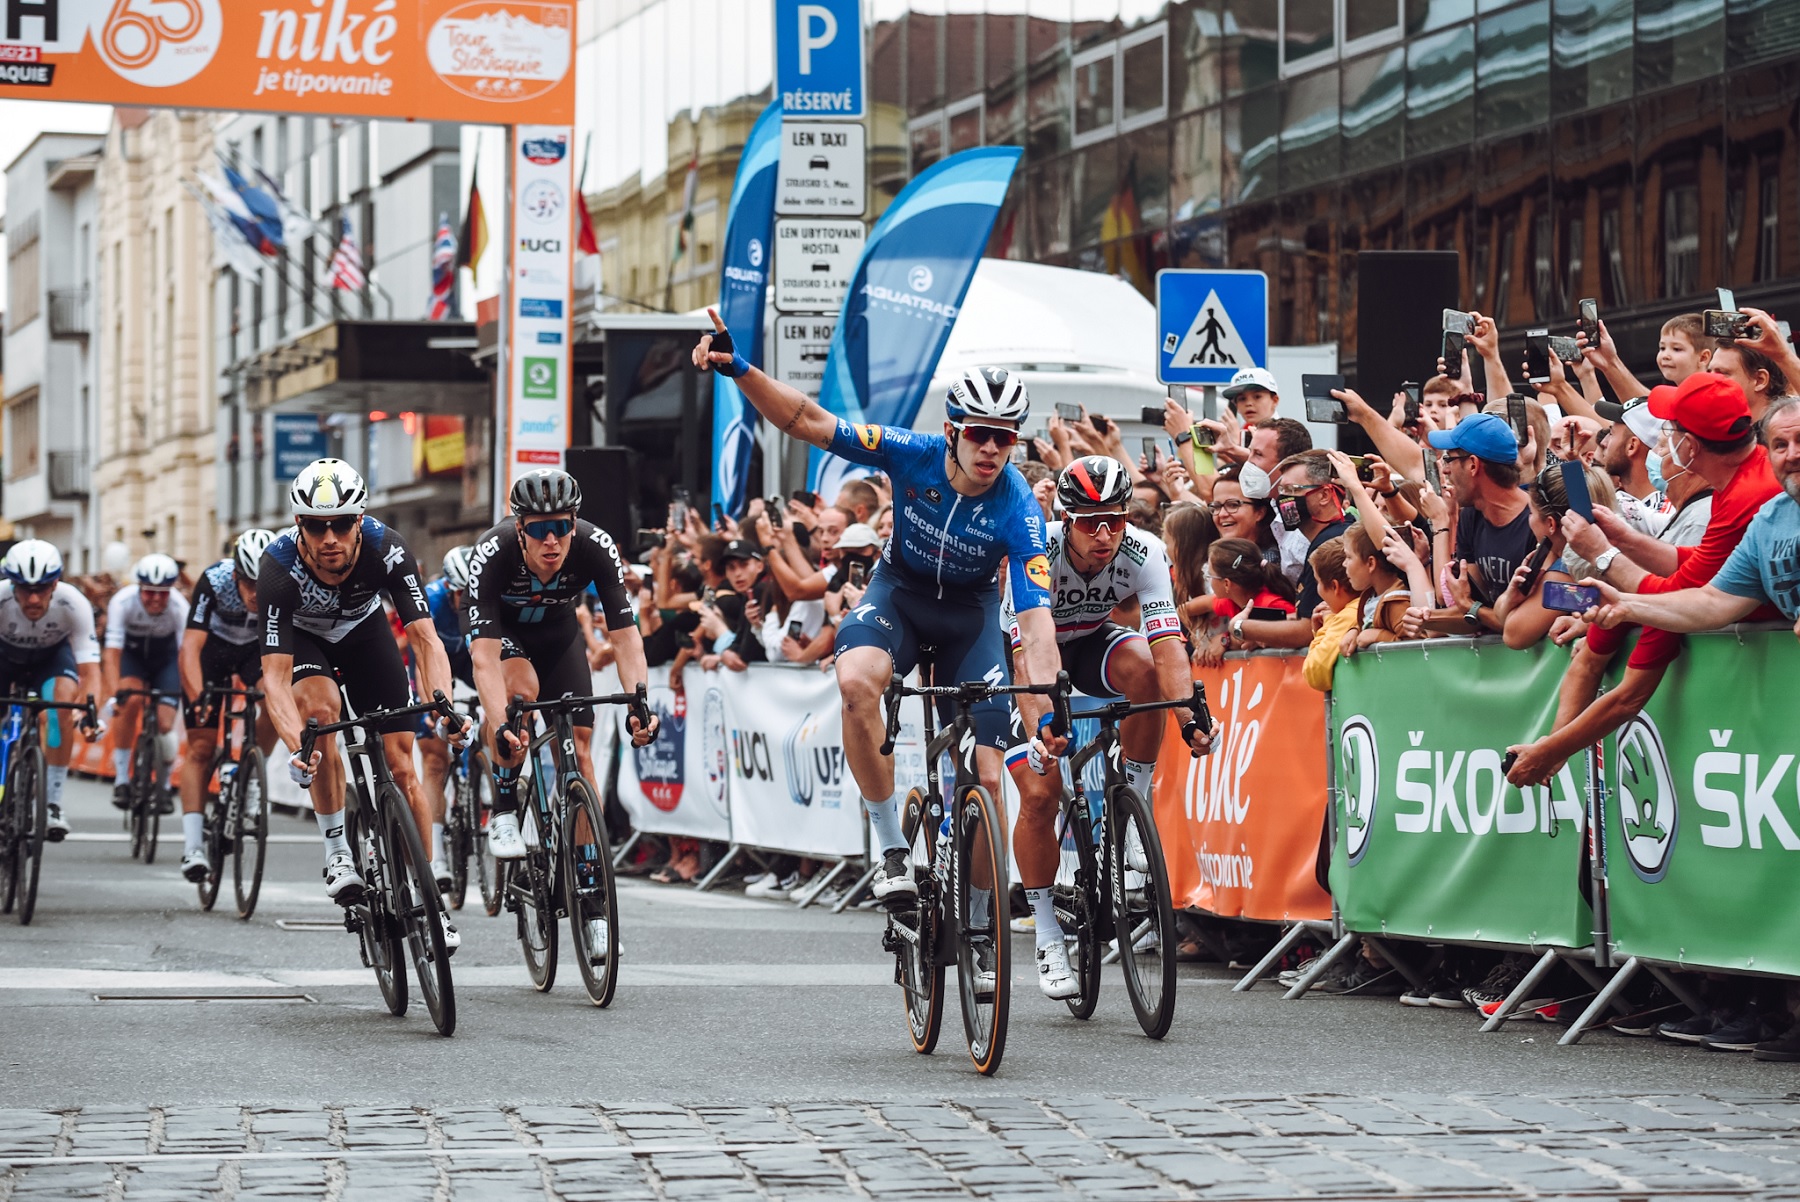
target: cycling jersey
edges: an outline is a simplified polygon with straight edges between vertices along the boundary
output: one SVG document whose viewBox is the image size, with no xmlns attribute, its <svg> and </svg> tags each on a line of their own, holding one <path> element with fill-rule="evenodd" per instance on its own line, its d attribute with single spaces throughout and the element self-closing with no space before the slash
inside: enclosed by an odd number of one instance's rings
<svg viewBox="0 0 1800 1202">
<path fill-rule="evenodd" d="M 190 607 L 186 599 L 173 590 L 169 591 L 167 604 L 161 613 L 152 614 L 143 606 L 139 585 L 133 583 L 116 591 L 107 606 L 105 649 L 130 652 L 134 658 L 157 660 L 174 651 L 177 637 L 189 618 Z"/>
<path fill-rule="evenodd" d="M 453 591 L 446 580 L 440 577 L 426 584 L 425 593 L 435 629 L 444 648 L 454 677 L 473 686 L 473 672 L 467 637 L 463 628 L 463 610 L 453 599 Z"/>
<path fill-rule="evenodd" d="M 992 489 L 977 497 L 964 496 L 953 489 L 945 468 L 948 446 L 945 437 L 888 426 L 850 423 L 840 418 L 829 451 L 853 462 L 886 470 L 894 486 L 894 533 L 883 548 L 882 564 L 917 581 L 934 583 L 941 599 L 945 586 L 989 586 L 995 584 L 1002 559 L 1009 559 L 1009 581 L 1016 604 L 1022 609 L 1049 608 L 1049 567 L 1045 556 L 1042 511 L 1019 470 L 1008 462 Z"/>
<path fill-rule="evenodd" d="M 389 595 L 403 626 L 430 617 L 415 559 L 396 531 L 367 514 L 362 518 L 358 556 L 348 575 L 335 586 L 321 582 L 302 562 L 295 528 L 288 529 L 269 545 L 262 556 L 257 585 L 257 607 L 264 625 L 263 655 L 294 655 L 296 629 L 328 643 L 338 643 L 372 615 L 380 616 L 382 593 Z"/>
<path fill-rule="evenodd" d="M 257 641 L 257 616 L 244 602 L 237 587 L 234 560 L 227 558 L 206 568 L 196 585 L 187 622 L 187 629 L 205 631 L 211 637 L 240 647 Z"/>
<path fill-rule="evenodd" d="M 76 664 L 98 663 L 101 649 L 96 638 L 93 610 L 85 596 L 72 585 L 59 580 L 43 617 L 34 621 L 25 616 L 10 581 L 0 580 L 0 653 L 9 658 L 23 660 L 49 652 L 66 643 Z"/>
<path fill-rule="evenodd" d="M 564 634 L 579 631 L 576 609 L 591 583 L 595 588 L 608 630 L 635 626 L 635 617 L 624 581 L 625 567 L 616 545 L 607 533 L 591 523 L 577 520 L 563 564 L 550 581 L 540 581 L 526 564 L 516 518 L 507 517 L 477 541 L 469 572 L 468 639 L 497 639 L 516 631 Z"/>
<path fill-rule="evenodd" d="M 1116 607 L 1138 600 L 1143 633 L 1151 643 L 1183 635 L 1174 599 L 1171 571 L 1161 542 L 1137 528 L 1128 525 L 1110 563 L 1091 578 L 1082 575 L 1068 560 L 1065 522 L 1051 522 L 1046 529 L 1046 547 L 1057 641 L 1065 645 L 1103 627 Z M 1015 651 L 1021 642 L 1009 587 L 1004 614 Z"/>
</svg>

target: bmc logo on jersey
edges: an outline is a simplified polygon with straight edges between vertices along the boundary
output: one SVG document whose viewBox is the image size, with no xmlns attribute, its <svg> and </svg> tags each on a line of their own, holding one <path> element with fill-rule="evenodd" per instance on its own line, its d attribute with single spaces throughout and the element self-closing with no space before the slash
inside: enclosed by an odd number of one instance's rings
<svg viewBox="0 0 1800 1202">
<path fill-rule="evenodd" d="M 858 424 L 853 427 L 856 436 L 861 445 L 867 450 L 874 451 L 878 448 L 883 436 L 883 429 L 880 425 L 872 424 Z"/>
<path fill-rule="evenodd" d="M 1028 560 L 1025 565 L 1025 573 L 1030 580 L 1041 588 L 1048 590 L 1051 585 L 1050 572 L 1047 557 L 1043 555 L 1037 555 Z"/>
</svg>

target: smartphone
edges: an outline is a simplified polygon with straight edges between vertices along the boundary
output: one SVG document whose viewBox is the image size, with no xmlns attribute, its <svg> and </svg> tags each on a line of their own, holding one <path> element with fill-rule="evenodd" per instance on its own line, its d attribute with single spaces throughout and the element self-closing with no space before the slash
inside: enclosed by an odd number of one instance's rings
<svg viewBox="0 0 1800 1202">
<path fill-rule="evenodd" d="M 1011 462 L 1016 465 L 1021 465 L 1028 462 L 1028 444 L 1020 442 L 1013 445 L 1010 454 Z"/>
<path fill-rule="evenodd" d="M 1197 448 L 1210 448 L 1214 446 L 1216 441 L 1216 432 L 1210 428 L 1196 424 L 1191 427 L 1193 445 Z"/>
<path fill-rule="evenodd" d="M 1369 483 L 1373 482 L 1373 471 L 1368 458 L 1360 455 L 1351 455 L 1346 457 L 1354 464 L 1356 477 L 1360 482 Z"/>
<path fill-rule="evenodd" d="M 854 587 L 863 587 L 866 577 L 866 566 L 861 560 L 854 560 L 847 566 L 846 580 L 847 584 Z"/>
<path fill-rule="evenodd" d="M 1443 489 L 1438 456 L 1433 449 L 1428 448 L 1423 456 L 1423 472 L 1426 485 L 1437 495 L 1443 496 Z"/>
<path fill-rule="evenodd" d="M 1597 300 L 1592 298 L 1583 298 L 1578 303 L 1578 333 L 1585 335 L 1590 346 L 1599 346 L 1599 324 Z"/>
<path fill-rule="evenodd" d="M 716 605 L 717 591 L 713 586 L 705 586 L 702 591 L 701 598 L 702 602 L 707 605 Z"/>
<path fill-rule="evenodd" d="M 1718 309 L 1703 311 L 1703 321 L 1705 333 L 1708 337 L 1733 339 L 1746 336 L 1749 324 L 1747 316 L 1736 310 L 1734 290 L 1722 287 L 1716 289 Z"/>
<path fill-rule="evenodd" d="M 1445 330 L 1443 337 L 1441 355 L 1444 362 L 1444 375 L 1451 379 L 1460 379 L 1462 375 L 1462 361 L 1466 346 L 1466 335 L 1461 331 Z"/>
<path fill-rule="evenodd" d="M 1523 595 L 1529 595 L 1535 586 L 1552 549 L 1551 539 L 1541 539 L 1525 563 L 1526 576 L 1519 590 Z"/>
<path fill-rule="evenodd" d="M 771 495 L 765 499 L 765 510 L 772 526 L 777 529 L 782 528 L 785 523 L 783 514 L 784 508 L 779 495 Z"/>
<path fill-rule="evenodd" d="M 1076 422 L 1080 420 L 1081 412 L 1079 405 L 1065 402 L 1057 402 L 1054 407 L 1057 416 L 1065 422 Z"/>
<path fill-rule="evenodd" d="M 1243 428 L 1241 435 L 1241 448 L 1248 452 L 1252 447 L 1253 435 L 1254 432 L 1253 428 Z"/>
<path fill-rule="evenodd" d="M 791 500 L 809 508 L 818 508 L 822 502 L 822 498 L 817 494 L 804 489 L 799 489 L 790 494 Z"/>
<path fill-rule="evenodd" d="M 1547 329 L 1533 329 L 1526 332 L 1526 366 L 1528 383 L 1547 383 L 1550 378 L 1549 353 L 1549 333 Z"/>
<path fill-rule="evenodd" d="M 1333 390 L 1344 390 L 1346 381 L 1342 375 L 1328 374 L 1302 374 L 1302 393 L 1305 401 L 1307 421 L 1321 423 L 1335 423 L 1347 420 L 1347 412 L 1345 404 L 1330 395 Z"/>
<path fill-rule="evenodd" d="M 794 619 L 789 622 L 787 629 L 787 636 L 797 641 L 803 639 L 804 635 L 804 624 L 802 620 L 798 619 Z"/>
<path fill-rule="evenodd" d="M 1453 332 L 1465 335 L 1473 330 L 1473 318 L 1471 314 L 1451 308 L 1445 308 L 1442 312 L 1442 329 L 1446 332 Z"/>
<path fill-rule="evenodd" d="M 1543 586 L 1541 603 L 1545 609 L 1559 612 L 1576 614 L 1583 613 L 1600 604 L 1602 598 L 1598 587 L 1577 585 L 1556 581 L 1546 581 Z"/>
<path fill-rule="evenodd" d="M 1580 461 L 1567 460 L 1560 463 L 1560 468 L 1570 511 L 1577 514 L 1590 523 L 1594 520 L 1594 511 L 1584 466 Z"/>
<path fill-rule="evenodd" d="M 1551 335 L 1548 341 L 1549 350 L 1555 355 L 1557 359 L 1566 364 L 1574 363 L 1580 359 L 1581 353 L 1576 339 L 1572 337 Z"/>
<path fill-rule="evenodd" d="M 716 503 L 712 507 L 713 520 L 712 527 L 715 532 L 720 531 L 724 528 L 725 518 L 724 508 L 722 504 Z"/>
<path fill-rule="evenodd" d="M 1143 406 L 1140 411 L 1140 419 L 1142 424 L 1157 428 L 1161 428 L 1165 410 L 1161 407 L 1155 407 Z"/>
<path fill-rule="evenodd" d="M 1183 384 L 1167 385 L 1167 395 L 1169 399 L 1175 402 L 1183 408 L 1191 410 L 1188 400 L 1188 386 Z M 1161 424 L 1160 416 L 1156 424 Z"/>
<path fill-rule="evenodd" d="M 1403 381 L 1399 387 L 1406 397 L 1404 408 L 1404 425 L 1409 426 L 1417 426 L 1420 420 L 1422 391 L 1421 385 L 1414 381 Z"/>
<path fill-rule="evenodd" d="M 1251 607 L 1246 613 L 1246 619 L 1254 621 L 1285 621 L 1291 616 L 1284 611 L 1273 607 Z"/>
<path fill-rule="evenodd" d="M 1506 398 L 1508 420 L 1522 448 L 1530 436 L 1530 428 L 1526 398 L 1523 394 L 1513 393 Z"/>
<path fill-rule="evenodd" d="M 1330 398 L 1320 399 L 1307 396 L 1305 403 L 1307 421 L 1317 423 L 1335 423 L 1347 421 L 1347 409 L 1343 402 Z M 1247 435 L 1245 446 L 1249 447 Z"/>
<path fill-rule="evenodd" d="M 1108 418 L 1101 414 L 1090 414 L 1089 418 L 1090 424 L 1095 431 L 1103 435 L 1108 432 L 1110 423 Z"/>
</svg>

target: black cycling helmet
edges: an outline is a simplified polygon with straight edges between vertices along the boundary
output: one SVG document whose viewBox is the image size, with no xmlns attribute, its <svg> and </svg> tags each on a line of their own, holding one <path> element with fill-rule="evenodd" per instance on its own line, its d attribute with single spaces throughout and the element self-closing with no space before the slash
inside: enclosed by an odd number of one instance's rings
<svg viewBox="0 0 1800 1202">
<path fill-rule="evenodd" d="M 1056 498 L 1063 509 L 1070 512 L 1126 512 L 1133 497 L 1133 489 L 1128 472 L 1118 460 L 1105 456 L 1091 455 L 1076 459 L 1061 471 L 1057 480 Z"/>
<path fill-rule="evenodd" d="M 578 511 L 583 496 L 578 484 L 570 474 L 560 469 L 542 468 L 526 473 L 515 482 L 510 492 L 510 505 L 512 513 L 517 516 L 552 514 Z"/>
</svg>

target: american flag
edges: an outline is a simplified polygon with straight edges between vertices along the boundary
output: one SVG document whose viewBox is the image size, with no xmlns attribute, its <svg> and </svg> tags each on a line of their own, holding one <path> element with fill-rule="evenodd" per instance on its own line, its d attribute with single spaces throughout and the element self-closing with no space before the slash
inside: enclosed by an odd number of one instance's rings
<svg viewBox="0 0 1800 1202">
<path fill-rule="evenodd" d="M 433 248 L 432 265 L 432 292 L 429 313 L 429 320 L 445 320 L 449 315 L 456 282 L 457 240 L 449 224 L 447 215 L 442 215 Z"/>
<path fill-rule="evenodd" d="M 348 217 L 340 216 L 340 240 L 329 266 L 331 286 L 335 289 L 361 292 L 366 286 L 366 280 L 361 261 L 361 255 Z"/>
</svg>

